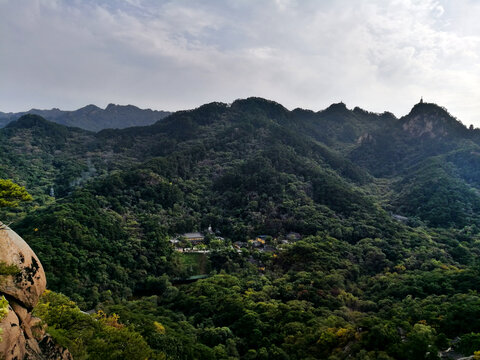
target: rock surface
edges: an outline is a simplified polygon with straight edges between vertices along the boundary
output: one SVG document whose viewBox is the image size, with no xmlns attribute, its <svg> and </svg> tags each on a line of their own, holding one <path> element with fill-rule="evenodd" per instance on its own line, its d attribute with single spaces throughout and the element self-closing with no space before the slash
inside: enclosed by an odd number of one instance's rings
<svg viewBox="0 0 480 360">
<path fill-rule="evenodd" d="M 10 228 L 3 226 L 0 230 L 0 261 L 9 265 L 14 265 L 18 267 L 19 273 L 14 275 L 2 276 L 0 283 L 0 292 L 14 298 L 27 308 L 31 309 L 37 304 L 40 297 L 46 288 L 46 277 L 42 266 L 39 260 L 35 254 L 23 239 Z"/>
<path fill-rule="evenodd" d="M 57 345 L 49 334 L 45 333 L 44 327 L 39 319 L 32 316 L 31 310 L 38 302 L 41 295 L 46 290 L 46 277 L 42 265 L 33 251 L 23 239 L 8 227 L 0 223 L 0 263 L 7 265 L 14 265 L 18 271 L 12 275 L 0 275 L 0 296 L 5 296 L 9 303 L 9 310 L 7 315 L 0 323 L 0 329 L 2 329 L 0 345 L 0 359 L 11 360 L 44 360 L 48 359 L 65 360 L 71 360 L 72 356 L 69 351 Z"/>
<path fill-rule="evenodd" d="M 0 323 L 0 327 L 2 330 L 0 346 L 0 357 L 7 359 L 23 359 L 25 356 L 25 344 L 26 340 L 22 330 L 20 326 L 20 322 L 16 314 L 10 306 L 9 311 L 7 315 Z"/>
</svg>

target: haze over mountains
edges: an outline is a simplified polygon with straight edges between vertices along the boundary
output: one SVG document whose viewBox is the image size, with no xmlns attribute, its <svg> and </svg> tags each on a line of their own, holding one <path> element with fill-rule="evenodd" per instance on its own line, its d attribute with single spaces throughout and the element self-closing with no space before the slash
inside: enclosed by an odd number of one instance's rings
<svg viewBox="0 0 480 360">
<path fill-rule="evenodd" d="M 67 126 L 80 128 L 96 132 L 108 128 L 116 128 L 120 129 L 135 126 L 143 126 L 150 125 L 162 119 L 170 114 L 170 112 L 147 109 L 141 109 L 132 105 L 121 105 L 109 104 L 104 110 L 94 105 L 89 105 L 74 111 L 64 111 L 57 108 L 46 110 L 32 109 L 26 112 L 10 113 L 6 113 L 0 112 L 0 127 L 2 127 L 26 114 L 33 114 L 41 116 L 50 121 Z"/>
</svg>

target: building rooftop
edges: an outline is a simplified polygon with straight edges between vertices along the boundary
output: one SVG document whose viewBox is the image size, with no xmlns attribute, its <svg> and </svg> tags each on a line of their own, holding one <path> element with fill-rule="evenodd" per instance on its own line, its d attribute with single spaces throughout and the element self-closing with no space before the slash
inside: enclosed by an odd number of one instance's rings
<svg viewBox="0 0 480 360">
<path fill-rule="evenodd" d="M 205 237 L 200 233 L 198 232 L 194 232 L 192 233 L 184 233 L 182 236 L 188 239 L 189 238 L 197 238 L 201 237 L 201 238 Z"/>
</svg>

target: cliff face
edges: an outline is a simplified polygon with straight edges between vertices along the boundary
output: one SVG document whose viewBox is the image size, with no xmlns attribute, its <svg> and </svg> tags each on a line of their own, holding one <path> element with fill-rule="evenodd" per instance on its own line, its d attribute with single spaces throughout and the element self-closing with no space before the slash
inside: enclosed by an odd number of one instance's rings
<svg viewBox="0 0 480 360">
<path fill-rule="evenodd" d="M 46 288 L 46 277 L 42 266 L 38 258 L 24 240 L 8 227 L 0 223 L 0 264 L 9 267 L 8 274 L 0 274 L 0 296 L 3 295 L 9 301 L 8 313 L 0 323 L 0 329 L 2 329 L 0 348 L 0 358 L 7 360 L 17 360 L 28 359 L 32 360 L 55 359 L 73 359 L 67 349 L 61 348 L 54 343 L 52 339 L 45 331 L 38 318 L 33 317 L 31 312 Z"/>
</svg>

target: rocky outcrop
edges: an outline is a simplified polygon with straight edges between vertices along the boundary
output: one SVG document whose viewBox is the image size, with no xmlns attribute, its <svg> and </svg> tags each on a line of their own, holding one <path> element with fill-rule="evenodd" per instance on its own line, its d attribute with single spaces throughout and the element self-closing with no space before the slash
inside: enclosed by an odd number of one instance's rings
<svg viewBox="0 0 480 360">
<path fill-rule="evenodd" d="M 19 273 L 1 277 L 0 284 L 0 292 L 17 300 L 28 309 L 32 308 L 37 304 L 40 297 L 46 288 L 46 277 L 42 266 L 39 260 L 35 254 L 23 239 L 8 227 L 3 226 L 0 232 L 0 262 L 18 267 Z"/>
<path fill-rule="evenodd" d="M 403 130 L 411 135 L 411 136 L 419 138 L 442 138 L 456 135 L 467 136 L 468 130 L 461 122 L 449 114 L 447 110 L 435 104 L 421 102 L 414 106 L 408 115 L 400 119 Z"/>
<path fill-rule="evenodd" d="M 375 141 L 372 135 L 368 133 L 366 133 L 362 135 L 357 139 L 357 144 L 372 143 L 376 142 Z"/>
<path fill-rule="evenodd" d="M 416 116 L 413 117 L 403 124 L 403 130 L 407 132 L 414 137 L 418 137 L 427 136 L 431 138 L 447 136 L 449 134 L 441 122 L 433 117 Z"/>
<path fill-rule="evenodd" d="M 2 329 L 0 347 L 0 358 L 7 360 L 18 360 L 73 359 L 67 349 L 60 348 L 46 332 L 44 327 L 39 319 L 32 316 L 31 310 L 38 302 L 41 295 L 46 290 L 46 277 L 42 265 L 33 251 L 21 237 L 8 227 L 0 223 L 0 263 L 9 267 L 8 275 L 0 274 L 0 295 L 5 296 L 9 303 L 8 315 L 0 321 L 0 329 Z"/>
<path fill-rule="evenodd" d="M 7 315 L 0 324 L 0 328 L 3 330 L 1 335 L 2 339 L 0 343 L 0 357 L 7 359 L 23 359 L 25 356 L 25 348 L 26 340 L 22 330 L 20 326 L 20 321 L 18 317 L 11 307 L 9 307 L 9 311 Z"/>
</svg>

